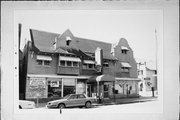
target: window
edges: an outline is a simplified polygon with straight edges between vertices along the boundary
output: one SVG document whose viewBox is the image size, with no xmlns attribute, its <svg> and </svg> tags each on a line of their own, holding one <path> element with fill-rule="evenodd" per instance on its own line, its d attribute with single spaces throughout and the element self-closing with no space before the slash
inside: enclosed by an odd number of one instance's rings
<svg viewBox="0 0 180 120">
<path fill-rule="evenodd" d="M 83 64 L 83 69 L 94 69 L 95 68 L 95 64 Z"/>
<path fill-rule="evenodd" d="M 93 68 L 93 64 L 88 64 L 88 68 L 91 69 Z"/>
<path fill-rule="evenodd" d="M 66 61 L 68 67 L 71 67 L 72 66 L 72 62 L 70 61 Z"/>
<path fill-rule="evenodd" d="M 127 54 L 127 50 L 121 50 L 122 54 Z"/>
<path fill-rule="evenodd" d="M 60 61 L 60 66 L 65 66 L 65 61 Z"/>
<path fill-rule="evenodd" d="M 109 67 L 109 64 L 107 62 L 103 64 L 103 67 Z"/>
<path fill-rule="evenodd" d="M 83 64 L 83 69 L 87 69 L 87 64 Z"/>
<path fill-rule="evenodd" d="M 44 64 L 45 65 L 50 65 L 50 61 L 46 61 L 45 59 Z"/>
<path fill-rule="evenodd" d="M 59 64 L 60 66 L 69 67 L 79 67 L 79 63 L 77 62 L 67 61 L 61 60 Z"/>
<path fill-rule="evenodd" d="M 70 44 L 70 40 L 67 40 L 66 43 L 67 46 L 71 45 Z"/>
<path fill-rule="evenodd" d="M 70 99 L 77 99 L 77 95 L 74 95 L 70 96 L 69 100 Z"/>
<path fill-rule="evenodd" d="M 129 68 L 125 67 L 123 67 L 121 68 L 122 72 L 129 72 Z"/>
<path fill-rule="evenodd" d="M 80 94 L 79 96 L 78 94 L 78 99 L 81 99 L 86 97 L 82 94 Z"/>
<path fill-rule="evenodd" d="M 52 80 L 54 81 L 48 81 L 48 97 L 53 98 L 61 97 L 62 86 L 62 82 L 60 81 L 56 81 Z"/>
<path fill-rule="evenodd" d="M 50 61 L 46 60 L 37 60 L 37 65 L 41 65 L 48 66 L 50 65 Z"/>
<path fill-rule="evenodd" d="M 40 65 L 42 65 L 43 61 L 41 60 L 37 60 L 37 64 Z"/>
<path fill-rule="evenodd" d="M 78 62 L 73 62 L 73 67 L 78 67 L 79 66 Z"/>
</svg>

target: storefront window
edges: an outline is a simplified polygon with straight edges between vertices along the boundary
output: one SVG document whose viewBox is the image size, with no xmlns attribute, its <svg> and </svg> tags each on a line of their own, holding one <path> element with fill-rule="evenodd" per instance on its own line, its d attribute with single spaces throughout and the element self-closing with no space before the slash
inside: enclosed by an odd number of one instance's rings
<svg viewBox="0 0 180 120">
<path fill-rule="evenodd" d="M 57 97 L 61 97 L 62 85 L 61 81 L 48 81 L 48 97 L 54 97 L 52 98 Z"/>
<path fill-rule="evenodd" d="M 64 86 L 64 90 L 63 95 L 65 96 L 69 94 L 75 94 L 75 86 Z"/>
<path fill-rule="evenodd" d="M 63 86 L 64 84 L 63 89 L 63 96 L 65 96 L 69 94 L 75 94 L 76 90 L 75 89 L 75 79 L 71 79 L 65 78 L 63 80 Z"/>
</svg>

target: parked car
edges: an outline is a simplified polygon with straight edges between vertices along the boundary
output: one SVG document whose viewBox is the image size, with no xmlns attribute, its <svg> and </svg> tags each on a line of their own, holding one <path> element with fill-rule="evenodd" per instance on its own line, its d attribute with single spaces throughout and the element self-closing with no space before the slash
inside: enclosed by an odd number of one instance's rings
<svg viewBox="0 0 180 120">
<path fill-rule="evenodd" d="M 81 107 L 85 106 L 86 108 L 90 108 L 92 104 L 96 103 L 96 99 L 91 97 L 87 97 L 86 95 L 82 94 L 70 94 L 61 99 L 48 102 L 47 104 L 47 108 L 58 108 L 73 107 Z"/>
<path fill-rule="evenodd" d="M 31 101 L 23 100 L 19 100 L 19 109 L 31 109 L 35 108 L 35 102 Z"/>
</svg>

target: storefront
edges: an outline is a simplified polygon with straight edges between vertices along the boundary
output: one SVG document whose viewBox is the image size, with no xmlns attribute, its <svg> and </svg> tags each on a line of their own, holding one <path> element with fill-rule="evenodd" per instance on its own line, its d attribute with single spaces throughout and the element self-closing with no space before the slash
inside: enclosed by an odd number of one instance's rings
<svg viewBox="0 0 180 120">
<path fill-rule="evenodd" d="M 87 92 L 87 81 L 89 77 L 87 76 L 67 76 L 49 75 L 28 75 L 26 82 L 26 99 L 33 99 L 38 97 L 41 98 L 61 98 L 69 94 L 86 94 Z"/>
<path fill-rule="evenodd" d="M 113 95 L 113 91 L 115 79 L 113 76 L 107 75 L 102 75 L 98 76 L 94 76 L 89 78 L 87 82 L 87 95 L 90 97 L 95 97 L 103 99 L 105 98 L 109 98 L 109 96 Z"/>
<path fill-rule="evenodd" d="M 115 92 L 117 97 L 123 97 L 132 96 L 136 96 L 140 93 L 139 92 L 138 82 L 140 82 L 140 79 L 136 78 L 116 78 L 115 87 Z"/>
</svg>

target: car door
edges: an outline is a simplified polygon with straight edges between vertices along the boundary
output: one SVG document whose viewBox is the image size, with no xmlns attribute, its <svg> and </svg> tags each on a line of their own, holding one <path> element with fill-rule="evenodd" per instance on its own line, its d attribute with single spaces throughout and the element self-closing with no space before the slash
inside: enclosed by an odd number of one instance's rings
<svg viewBox="0 0 180 120">
<path fill-rule="evenodd" d="M 68 107 L 77 106 L 77 100 L 78 102 L 77 95 L 71 95 L 67 100 L 66 106 Z"/>
<path fill-rule="evenodd" d="M 78 105 L 81 106 L 85 105 L 86 99 L 85 95 L 81 94 L 79 94 L 78 97 Z"/>
</svg>

